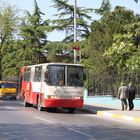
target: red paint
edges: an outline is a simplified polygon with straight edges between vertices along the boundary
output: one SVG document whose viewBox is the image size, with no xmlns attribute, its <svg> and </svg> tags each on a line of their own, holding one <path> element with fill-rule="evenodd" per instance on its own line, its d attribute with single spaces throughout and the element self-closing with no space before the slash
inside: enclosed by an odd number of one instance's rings
<svg viewBox="0 0 140 140">
<path fill-rule="evenodd" d="M 80 47 L 73 47 L 72 49 L 79 51 L 80 49 Z"/>
<path fill-rule="evenodd" d="M 56 107 L 71 108 L 81 108 L 83 105 L 83 100 L 77 99 L 44 99 L 44 107 Z"/>
</svg>

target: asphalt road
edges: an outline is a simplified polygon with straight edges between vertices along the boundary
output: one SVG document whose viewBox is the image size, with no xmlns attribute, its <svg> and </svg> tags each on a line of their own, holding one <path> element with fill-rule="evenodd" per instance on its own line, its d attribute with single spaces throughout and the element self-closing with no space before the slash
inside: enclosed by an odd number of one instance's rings
<svg viewBox="0 0 140 140">
<path fill-rule="evenodd" d="M 132 140 L 139 140 L 140 138 L 140 127 L 133 126 L 128 124 L 116 122 L 97 117 L 95 114 L 93 114 L 85 112 L 76 111 L 74 114 L 70 114 L 65 111 L 64 112 L 60 110 L 56 113 L 51 113 L 46 111 L 40 112 L 35 108 L 27 108 L 23 107 L 22 101 L 18 101 L 0 100 L 0 140 L 125 140 L 123 139 Z"/>
</svg>

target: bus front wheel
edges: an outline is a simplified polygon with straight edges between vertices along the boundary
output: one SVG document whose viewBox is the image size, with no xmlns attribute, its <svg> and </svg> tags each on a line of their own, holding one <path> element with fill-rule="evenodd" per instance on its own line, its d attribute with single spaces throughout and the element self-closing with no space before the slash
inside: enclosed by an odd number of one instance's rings
<svg viewBox="0 0 140 140">
<path fill-rule="evenodd" d="M 27 102 L 24 100 L 24 107 L 31 107 L 31 104 Z"/>
<path fill-rule="evenodd" d="M 38 111 L 43 111 L 44 109 L 41 105 L 39 98 L 37 102 L 37 107 Z"/>
</svg>

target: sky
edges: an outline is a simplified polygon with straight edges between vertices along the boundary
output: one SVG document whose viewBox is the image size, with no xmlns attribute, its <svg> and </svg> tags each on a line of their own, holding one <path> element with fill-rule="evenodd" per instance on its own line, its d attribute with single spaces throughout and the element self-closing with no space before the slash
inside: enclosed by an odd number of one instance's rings
<svg viewBox="0 0 140 140">
<path fill-rule="evenodd" d="M 54 17 L 53 15 L 57 13 L 56 9 L 55 9 L 52 7 L 51 6 L 53 5 L 53 1 L 51 0 L 37 0 L 38 7 L 40 8 L 41 12 L 42 12 L 46 15 L 41 18 L 46 19 L 54 19 Z M 140 2 L 136 3 L 135 4 L 134 0 L 110 0 L 111 5 L 113 10 L 115 6 L 120 5 L 118 6 L 123 6 L 130 10 L 134 11 L 134 13 L 136 13 L 140 14 Z M 2 0 L 5 1 L 9 1 L 7 2 L 13 6 L 14 6 L 22 11 L 22 10 L 26 10 L 32 13 L 34 8 L 34 0 Z M 77 0 L 77 6 L 88 8 L 99 8 L 101 6 L 102 0 Z M 64 35 L 64 33 L 57 32 L 53 32 L 53 33 L 48 34 L 48 40 L 55 41 L 61 41 L 63 39 Z M 96 14 L 92 13 L 91 15 L 93 20 L 97 20 L 99 18 Z M 75 4 L 74 3 L 75 0 L 69 0 L 70 5 L 71 4 Z"/>
</svg>

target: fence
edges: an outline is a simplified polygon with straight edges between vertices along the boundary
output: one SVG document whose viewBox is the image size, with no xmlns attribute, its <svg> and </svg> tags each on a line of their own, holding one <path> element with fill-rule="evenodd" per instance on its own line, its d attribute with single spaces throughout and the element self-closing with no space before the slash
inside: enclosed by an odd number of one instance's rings
<svg viewBox="0 0 140 140">
<path fill-rule="evenodd" d="M 115 76 L 105 75 L 107 76 L 97 77 L 93 77 L 89 76 L 88 83 L 89 87 L 88 85 L 88 96 L 101 95 L 111 95 L 112 97 L 116 97 L 118 92 L 118 87 L 119 89 L 120 84 L 122 81 L 126 83 L 128 85 L 129 82 L 132 82 L 135 86 L 137 91 L 136 96 L 138 99 L 140 96 L 140 75 L 126 76 Z"/>
</svg>

